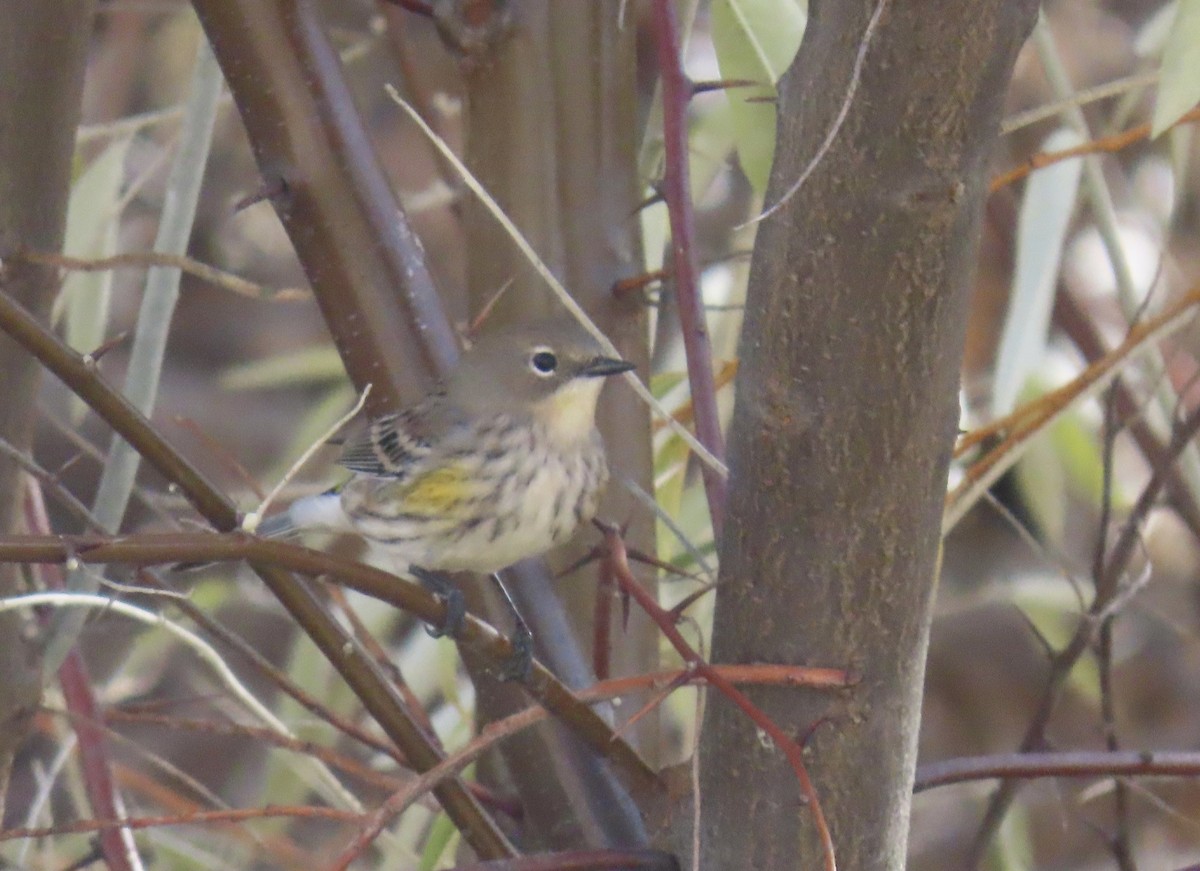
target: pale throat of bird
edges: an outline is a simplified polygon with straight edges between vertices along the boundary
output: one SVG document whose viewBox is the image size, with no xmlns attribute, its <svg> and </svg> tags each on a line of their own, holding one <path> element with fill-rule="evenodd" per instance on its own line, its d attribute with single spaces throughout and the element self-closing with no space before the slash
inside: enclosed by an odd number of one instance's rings
<svg viewBox="0 0 1200 871">
<path fill-rule="evenodd" d="M 590 438 L 594 425 L 595 410 L 599 394 L 604 384 L 604 378 L 583 378 L 569 381 L 549 396 L 533 405 L 533 414 L 555 441 L 564 446 L 576 446 Z"/>
</svg>

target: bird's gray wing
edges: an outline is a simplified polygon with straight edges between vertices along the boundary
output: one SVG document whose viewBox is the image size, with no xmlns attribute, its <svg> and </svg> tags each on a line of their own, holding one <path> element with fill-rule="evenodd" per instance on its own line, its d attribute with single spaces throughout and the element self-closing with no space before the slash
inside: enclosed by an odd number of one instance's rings
<svg viewBox="0 0 1200 871">
<path fill-rule="evenodd" d="M 353 471 L 366 474 L 402 479 L 428 454 L 439 439 L 455 422 L 455 415 L 446 400 L 445 393 L 440 391 L 430 395 L 419 404 L 372 421 L 368 428 L 345 445 L 339 464 Z"/>
</svg>

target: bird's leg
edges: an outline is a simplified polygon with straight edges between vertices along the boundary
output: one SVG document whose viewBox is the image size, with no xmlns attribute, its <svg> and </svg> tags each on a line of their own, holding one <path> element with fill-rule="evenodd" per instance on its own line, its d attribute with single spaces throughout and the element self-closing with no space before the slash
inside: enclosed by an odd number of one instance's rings
<svg viewBox="0 0 1200 871">
<path fill-rule="evenodd" d="M 446 608 L 446 614 L 440 626 L 427 625 L 426 629 L 431 636 L 436 638 L 446 635 L 454 639 L 461 632 L 466 612 L 464 593 L 443 574 L 416 566 L 410 566 L 409 571 L 423 586 L 442 599 Z"/>
<path fill-rule="evenodd" d="M 499 574 L 492 573 L 491 578 L 497 587 L 513 618 L 515 626 L 513 634 L 509 639 L 514 652 L 501 667 L 498 677 L 503 681 L 513 680 L 523 682 L 528 680 L 532 672 L 533 652 L 533 637 L 531 632 Z"/>
</svg>

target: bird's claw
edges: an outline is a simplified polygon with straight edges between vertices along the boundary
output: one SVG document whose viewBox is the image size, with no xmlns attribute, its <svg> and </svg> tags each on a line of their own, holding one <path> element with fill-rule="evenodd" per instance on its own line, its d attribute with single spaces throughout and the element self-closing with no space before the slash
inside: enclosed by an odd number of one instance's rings
<svg viewBox="0 0 1200 871">
<path fill-rule="evenodd" d="M 500 667 L 497 676 L 501 682 L 514 681 L 520 683 L 526 683 L 532 675 L 533 657 L 533 638 L 532 634 L 523 621 L 518 623 L 516 630 L 510 640 L 512 652 Z"/>
<path fill-rule="evenodd" d="M 447 636 L 451 638 L 457 638 L 461 632 L 465 621 L 466 611 L 465 597 L 462 591 L 457 589 L 448 589 L 437 593 L 444 603 L 445 613 L 440 625 L 426 624 L 426 630 L 430 636 L 436 638 Z"/>
<path fill-rule="evenodd" d="M 462 591 L 442 574 L 412 565 L 409 570 L 420 583 L 443 601 L 445 608 L 444 616 L 439 626 L 427 624 L 426 629 L 430 636 L 436 638 L 444 636 L 455 638 L 460 634 L 465 621 L 466 611 L 465 597 Z"/>
</svg>

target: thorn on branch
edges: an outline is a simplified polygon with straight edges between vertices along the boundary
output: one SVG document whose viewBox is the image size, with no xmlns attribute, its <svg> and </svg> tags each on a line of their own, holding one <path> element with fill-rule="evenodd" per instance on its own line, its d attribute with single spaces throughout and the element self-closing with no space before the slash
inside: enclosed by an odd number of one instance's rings
<svg viewBox="0 0 1200 871">
<path fill-rule="evenodd" d="M 689 81 L 692 96 L 713 91 L 760 86 L 764 86 L 764 83 L 748 79 L 726 79 L 722 80 L 711 80 L 696 82 Z M 755 98 L 746 98 L 750 100 Z"/>
<path fill-rule="evenodd" d="M 90 367 L 95 366 L 101 358 L 112 350 L 125 342 L 129 337 L 129 331 L 122 331 L 100 345 L 89 353 L 85 354 L 83 358 L 86 365 Z"/>
<path fill-rule="evenodd" d="M 656 180 L 649 183 L 651 190 L 651 195 L 637 204 L 631 213 L 631 217 L 638 215 L 640 212 L 654 205 L 665 202 L 665 196 L 663 190 L 663 185 L 661 180 Z"/>
<path fill-rule="evenodd" d="M 611 289 L 612 295 L 618 299 L 623 299 L 633 293 L 644 289 L 654 283 L 664 281 L 670 276 L 666 269 L 657 269 L 620 279 L 614 282 Z"/>
<path fill-rule="evenodd" d="M 263 201 L 273 201 L 286 195 L 289 191 L 289 185 L 286 179 L 280 174 L 268 179 L 264 179 L 261 185 L 256 189 L 234 203 L 233 210 L 235 214 L 239 213 L 252 206 Z"/>
<path fill-rule="evenodd" d="M 424 17 L 434 18 L 434 11 L 431 5 L 420 0 L 385 0 L 383 1 L 399 7 L 414 14 L 420 15 Z"/>
</svg>

